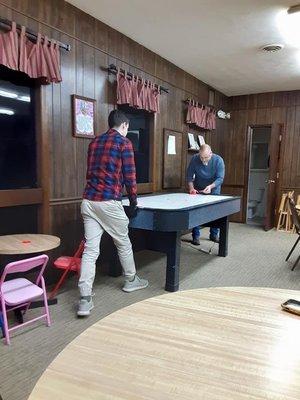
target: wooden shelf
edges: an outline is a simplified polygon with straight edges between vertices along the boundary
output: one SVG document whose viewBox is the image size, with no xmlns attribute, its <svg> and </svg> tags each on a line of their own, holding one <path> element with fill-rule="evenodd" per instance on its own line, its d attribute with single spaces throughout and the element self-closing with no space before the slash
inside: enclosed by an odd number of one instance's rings
<svg viewBox="0 0 300 400">
<path fill-rule="evenodd" d="M 196 149 L 195 149 L 188 149 L 188 153 L 189 152 L 195 153 L 200 151 Z"/>
</svg>

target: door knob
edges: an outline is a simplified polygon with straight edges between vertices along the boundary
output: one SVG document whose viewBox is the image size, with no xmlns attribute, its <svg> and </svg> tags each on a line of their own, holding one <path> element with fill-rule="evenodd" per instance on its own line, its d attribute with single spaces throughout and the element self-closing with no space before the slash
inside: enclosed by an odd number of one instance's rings
<svg viewBox="0 0 300 400">
<path fill-rule="evenodd" d="M 270 180 L 266 180 L 265 183 L 271 184 L 269 183 L 275 183 L 275 180 L 274 180 L 268 179 Z"/>
</svg>

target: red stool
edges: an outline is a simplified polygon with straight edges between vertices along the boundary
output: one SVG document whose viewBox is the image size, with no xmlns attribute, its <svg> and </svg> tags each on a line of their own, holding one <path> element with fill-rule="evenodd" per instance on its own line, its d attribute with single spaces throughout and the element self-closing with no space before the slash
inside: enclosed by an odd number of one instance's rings
<svg viewBox="0 0 300 400">
<path fill-rule="evenodd" d="M 79 245 L 74 255 L 72 256 L 61 256 L 54 261 L 54 265 L 56 268 L 64 270 L 64 271 L 58 282 L 56 284 L 49 296 L 49 299 L 53 298 L 56 294 L 58 290 L 62 285 L 66 278 L 68 273 L 72 271 L 77 273 L 78 277 L 80 274 L 81 264 L 81 260 L 82 254 L 84 250 L 85 241 L 83 240 L 82 240 Z"/>
</svg>

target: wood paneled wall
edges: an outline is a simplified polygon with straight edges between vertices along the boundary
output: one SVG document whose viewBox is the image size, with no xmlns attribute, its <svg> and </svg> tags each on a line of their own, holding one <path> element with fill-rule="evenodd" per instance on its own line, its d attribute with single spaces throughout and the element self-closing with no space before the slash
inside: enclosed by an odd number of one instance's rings
<svg viewBox="0 0 300 400">
<path fill-rule="evenodd" d="M 106 131 L 107 118 L 115 103 L 115 76 L 109 75 L 105 69 L 112 63 L 153 81 L 169 89 L 169 94 L 161 94 L 161 113 L 156 116 L 155 127 L 156 142 L 159 144 L 155 149 L 157 163 L 154 178 L 156 190 L 162 190 L 163 129 L 167 128 L 185 132 L 192 131 L 184 122 L 184 99 L 191 97 L 203 104 L 208 104 L 209 86 L 200 81 L 148 49 L 62 0 L 0 0 L 0 12 L 1 16 L 25 25 L 29 28 L 71 45 L 72 52 L 61 51 L 62 83 L 42 87 L 42 98 L 44 106 L 41 125 L 44 134 L 48 135 L 50 164 L 49 171 L 49 188 L 50 210 L 48 232 L 56 234 L 62 238 L 62 245 L 58 252 L 71 252 L 82 233 L 82 228 L 79 207 L 85 181 L 86 157 L 89 140 L 80 138 L 73 138 L 71 132 L 71 95 L 76 94 L 97 99 L 97 132 Z M 225 136 L 227 122 L 218 120 L 217 131 L 220 138 Z M 215 100 L 216 106 L 225 107 L 226 97 L 216 91 Z M 215 151 L 218 144 L 216 133 L 206 134 L 206 141 L 213 144 Z"/>
<path fill-rule="evenodd" d="M 223 192 L 238 194 L 244 196 L 248 196 L 245 192 L 246 176 L 245 162 L 247 147 L 247 131 L 249 126 L 254 125 L 267 125 L 275 123 L 283 124 L 284 129 L 281 150 L 281 156 L 279 172 L 279 197 L 281 197 L 281 193 L 290 190 L 295 190 L 296 194 L 300 194 L 300 91 L 291 91 L 287 92 L 280 92 L 266 93 L 244 96 L 237 96 L 229 98 L 228 106 L 231 111 L 231 118 L 229 122 L 228 133 L 225 137 L 217 131 L 218 148 L 220 149 L 220 154 L 224 157 L 226 168 L 226 175 L 224 188 Z M 236 220 L 242 221 L 242 212 Z"/>
</svg>

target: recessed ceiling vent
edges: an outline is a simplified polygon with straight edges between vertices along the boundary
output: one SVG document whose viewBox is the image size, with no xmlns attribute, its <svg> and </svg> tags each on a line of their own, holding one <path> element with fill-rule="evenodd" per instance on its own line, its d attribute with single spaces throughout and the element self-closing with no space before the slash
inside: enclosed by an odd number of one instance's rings
<svg viewBox="0 0 300 400">
<path fill-rule="evenodd" d="M 260 50 L 267 52 L 276 52 L 282 50 L 284 46 L 281 44 L 269 44 L 267 45 L 266 45 L 260 48 Z"/>
</svg>

